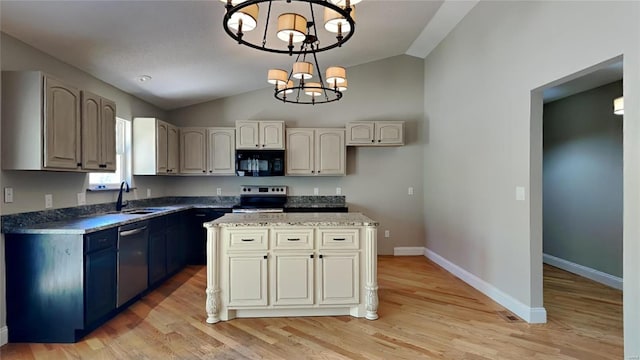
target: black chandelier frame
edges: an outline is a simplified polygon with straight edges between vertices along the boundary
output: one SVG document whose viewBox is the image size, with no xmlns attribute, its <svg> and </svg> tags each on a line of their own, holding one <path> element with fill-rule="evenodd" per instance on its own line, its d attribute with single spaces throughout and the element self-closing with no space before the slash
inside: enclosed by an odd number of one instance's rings
<svg viewBox="0 0 640 360">
<path fill-rule="evenodd" d="M 312 23 L 313 31 L 313 35 L 316 39 L 316 45 L 313 49 L 314 52 L 321 52 L 335 48 L 340 47 L 352 37 L 355 31 L 355 22 L 351 15 L 352 6 L 343 8 L 334 4 L 327 0 L 248 0 L 233 6 L 231 0 L 227 0 L 226 11 L 223 22 L 223 26 L 226 33 L 232 38 L 240 44 L 259 50 L 274 53 L 287 54 L 291 55 L 295 54 L 299 55 L 311 51 L 303 46 L 299 50 L 295 50 L 289 43 L 286 49 L 267 46 L 267 35 L 271 18 L 272 4 L 282 2 L 290 3 L 293 2 L 306 2 L 310 4 L 311 19 L 308 23 Z M 228 23 L 232 16 L 239 11 L 249 6 L 261 3 L 268 3 L 267 17 L 265 22 L 263 35 L 261 43 L 256 43 L 248 41 L 244 38 L 244 33 L 240 27 L 236 33 L 228 27 Z M 325 46 L 320 46 L 318 41 L 315 16 L 314 5 L 329 8 L 343 16 L 350 26 L 350 31 L 345 34 L 337 34 L 335 41 Z M 308 36 L 310 28 L 308 25 Z"/>
</svg>

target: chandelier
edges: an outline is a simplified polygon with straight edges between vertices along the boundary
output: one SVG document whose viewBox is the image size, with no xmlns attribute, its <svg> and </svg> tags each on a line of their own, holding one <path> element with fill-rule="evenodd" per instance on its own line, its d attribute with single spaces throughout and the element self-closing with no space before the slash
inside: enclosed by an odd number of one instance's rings
<svg viewBox="0 0 640 360">
<path fill-rule="evenodd" d="M 355 30 L 355 4 L 362 0 L 220 0 L 226 3 L 226 12 L 223 23 L 225 31 L 239 44 L 267 52 L 296 55 L 295 61 L 290 71 L 279 69 L 268 70 L 267 82 L 274 85 L 274 97 L 287 103 L 310 104 L 326 103 L 341 100 L 343 92 L 347 89 L 346 71 L 344 67 L 335 66 L 327 67 L 324 78 L 318 63 L 317 53 L 339 47 L 351 38 Z M 320 42 L 317 25 L 316 12 L 323 12 L 325 36 L 329 33 L 335 34 L 335 39 L 328 35 L 329 42 Z M 265 25 L 256 37 L 244 36 L 249 32 L 257 29 L 260 21 Z M 259 6 L 262 2 L 267 7 L 265 19 L 259 19 Z M 273 3 L 285 3 L 281 7 L 288 7 L 276 16 L 274 8 L 279 7 Z M 304 8 L 308 3 L 308 11 L 303 15 L 295 11 Z M 277 17 L 277 25 L 276 29 L 270 28 L 270 22 Z M 316 73 L 318 80 L 312 79 Z M 269 32 L 275 30 L 275 35 Z"/>
</svg>

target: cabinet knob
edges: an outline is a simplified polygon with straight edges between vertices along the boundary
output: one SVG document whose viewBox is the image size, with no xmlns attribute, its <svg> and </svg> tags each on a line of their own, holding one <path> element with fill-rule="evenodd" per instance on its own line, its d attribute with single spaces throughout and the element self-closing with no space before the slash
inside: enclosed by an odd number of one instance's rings
<svg viewBox="0 0 640 360">
<path fill-rule="evenodd" d="M 371 140 L 372 143 L 376 142 L 374 141 L 376 140 Z"/>
<path fill-rule="evenodd" d="M 319 175 L 320 171 L 320 170 L 318 170 L 317 172 Z"/>
<path fill-rule="evenodd" d="M 311 253 L 310 258 L 313 259 L 314 257 L 313 253 L 312 255 Z"/>
<path fill-rule="evenodd" d="M 379 138 L 378 142 L 380 143 L 381 141 Z"/>
<path fill-rule="evenodd" d="M 321 255 L 320 253 L 319 258 L 322 259 L 323 257 L 322 253 Z"/>
<path fill-rule="evenodd" d="M 259 145 L 257 144 L 254 146 L 259 147 Z"/>
<path fill-rule="evenodd" d="M 311 173 L 315 173 L 316 172 L 312 170 Z"/>
<path fill-rule="evenodd" d="M 262 147 L 265 147 L 265 144 L 262 144 Z"/>
<path fill-rule="evenodd" d="M 209 170 L 210 173 L 212 173 L 212 170 Z"/>
<path fill-rule="evenodd" d="M 264 259 L 268 259 L 268 256 L 266 255 L 263 256 Z"/>
<path fill-rule="evenodd" d="M 202 170 L 203 173 L 206 173 L 206 170 Z"/>
<path fill-rule="evenodd" d="M 77 163 L 78 168 L 79 167 L 82 166 L 82 163 Z"/>
</svg>

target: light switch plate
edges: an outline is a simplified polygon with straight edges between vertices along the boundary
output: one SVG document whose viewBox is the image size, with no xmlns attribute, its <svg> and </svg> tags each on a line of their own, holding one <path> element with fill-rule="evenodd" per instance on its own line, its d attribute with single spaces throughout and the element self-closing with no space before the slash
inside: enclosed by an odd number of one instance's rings
<svg viewBox="0 0 640 360">
<path fill-rule="evenodd" d="M 319 193 L 319 189 L 318 188 L 314 188 L 314 195 L 318 195 Z"/>
<path fill-rule="evenodd" d="M 409 187 L 408 190 L 408 195 L 413 195 L 414 193 L 414 189 L 413 187 Z"/>
<path fill-rule="evenodd" d="M 384 232 L 384 236 L 385 238 L 389 238 L 390 236 L 390 230 L 385 230 Z"/>
<path fill-rule="evenodd" d="M 5 187 L 4 190 L 4 202 L 7 203 L 13 203 L 13 188 L 9 187 Z"/>
<path fill-rule="evenodd" d="M 77 193 L 77 204 L 80 205 L 85 205 L 86 203 L 86 194 L 83 192 L 79 193 Z"/>
<path fill-rule="evenodd" d="M 45 197 L 45 208 L 52 208 L 53 206 L 53 199 L 52 194 L 46 194 Z"/>
<path fill-rule="evenodd" d="M 525 187 L 517 186 L 516 189 L 516 200 L 519 201 L 524 201 L 526 197 L 525 196 Z"/>
<path fill-rule="evenodd" d="M 151 189 L 149 188 L 147 188 L 146 193 L 147 198 L 150 198 L 151 196 Z"/>
</svg>

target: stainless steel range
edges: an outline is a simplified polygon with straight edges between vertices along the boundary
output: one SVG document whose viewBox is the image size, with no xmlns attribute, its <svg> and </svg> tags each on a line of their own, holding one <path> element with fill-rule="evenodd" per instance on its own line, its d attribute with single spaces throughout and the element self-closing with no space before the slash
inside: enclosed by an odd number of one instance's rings
<svg viewBox="0 0 640 360">
<path fill-rule="evenodd" d="M 240 204 L 236 206 L 232 209 L 232 212 L 237 213 L 275 212 L 284 212 L 284 206 L 287 200 L 287 186 L 281 185 L 272 185 L 268 186 L 256 185 L 242 185 L 240 191 Z"/>
</svg>

